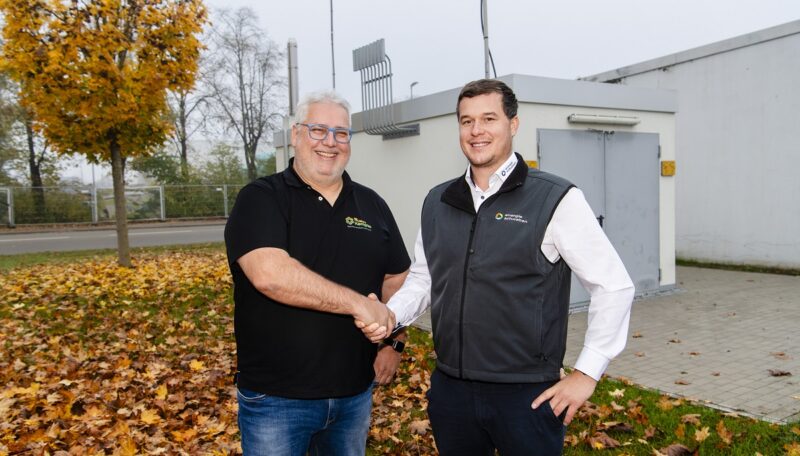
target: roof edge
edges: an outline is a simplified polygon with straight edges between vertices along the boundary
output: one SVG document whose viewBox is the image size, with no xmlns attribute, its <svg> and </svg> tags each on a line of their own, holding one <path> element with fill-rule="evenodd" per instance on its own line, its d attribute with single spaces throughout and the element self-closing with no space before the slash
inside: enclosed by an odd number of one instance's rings
<svg viewBox="0 0 800 456">
<path fill-rule="evenodd" d="M 742 35 L 649 60 L 608 71 L 578 78 L 578 80 L 596 82 L 610 82 L 619 79 L 699 59 L 755 45 L 800 33 L 800 19 L 790 22 Z"/>
</svg>

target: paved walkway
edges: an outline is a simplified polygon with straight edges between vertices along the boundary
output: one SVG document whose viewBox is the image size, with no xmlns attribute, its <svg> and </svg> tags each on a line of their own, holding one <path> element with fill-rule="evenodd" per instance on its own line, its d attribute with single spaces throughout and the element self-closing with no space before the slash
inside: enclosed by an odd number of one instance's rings
<svg viewBox="0 0 800 456">
<path fill-rule="evenodd" d="M 632 314 L 629 340 L 625 351 L 612 362 L 607 372 L 611 376 L 628 378 L 636 384 L 668 394 L 693 399 L 715 407 L 774 422 L 792 422 L 800 420 L 800 277 L 679 267 L 677 273 L 679 290 L 671 294 L 654 297 L 635 302 Z M 568 349 L 565 361 L 568 365 L 574 362 L 581 347 L 586 325 L 586 313 L 577 313 L 570 317 Z"/>
</svg>

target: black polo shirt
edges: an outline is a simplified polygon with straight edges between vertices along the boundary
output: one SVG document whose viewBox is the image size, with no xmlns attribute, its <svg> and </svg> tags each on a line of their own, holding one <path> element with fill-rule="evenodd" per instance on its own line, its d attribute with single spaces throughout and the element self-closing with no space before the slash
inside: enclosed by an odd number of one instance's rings
<svg viewBox="0 0 800 456">
<path fill-rule="evenodd" d="M 257 291 L 245 276 L 237 261 L 243 255 L 257 248 L 268 247 L 281 248 L 314 272 L 364 295 L 375 293 L 380 297 L 384 275 L 400 273 L 409 268 L 410 261 L 395 221 L 385 201 L 372 190 L 353 182 L 345 172 L 343 189 L 333 206 L 298 177 L 291 164 L 286 171 L 258 179 L 240 191 L 225 228 L 226 248 L 234 284 L 234 320 L 240 387 L 261 393 L 294 398 L 324 398 L 348 396 L 363 392 L 374 378 L 373 364 L 377 348 L 354 326 L 353 317 L 298 308 L 276 302 Z"/>
</svg>

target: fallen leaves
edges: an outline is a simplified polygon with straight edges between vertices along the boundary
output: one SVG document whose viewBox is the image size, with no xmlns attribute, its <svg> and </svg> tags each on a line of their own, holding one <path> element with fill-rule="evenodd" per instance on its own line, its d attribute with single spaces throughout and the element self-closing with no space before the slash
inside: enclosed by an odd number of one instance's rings
<svg viewBox="0 0 800 456">
<path fill-rule="evenodd" d="M 430 424 L 429 420 L 425 419 L 426 420 L 415 420 L 409 423 L 408 427 L 410 432 L 421 435 L 425 435 L 430 429 Z"/>
<path fill-rule="evenodd" d="M 771 352 L 770 355 L 779 360 L 791 360 L 792 358 L 784 352 Z"/>
<path fill-rule="evenodd" d="M 184 454 L 234 455 L 240 453 L 234 389 L 231 380 L 235 358 L 229 273 L 223 254 L 182 253 L 177 255 L 145 254 L 138 257 L 135 271 L 115 267 L 111 259 L 56 266 L 36 266 L 0 275 L 0 348 L 0 382 L 0 454 Z M 593 399 L 578 410 L 564 441 L 577 452 L 611 449 L 622 454 L 683 455 L 709 451 L 731 452 L 747 432 L 731 424 L 735 415 L 710 415 L 683 399 L 655 395 L 643 401 L 644 393 L 629 379 L 621 378 L 611 386 L 601 381 Z M 436 359 L 427 333 L 416 333 L 425 340 L 408 344 L 395 382 L 375 389 L 368 455 L 429 455 L 437 453 L 426 411 L 431 369 Z M 800 432 L 796 425 L 791 436 L 764 453 L 773 455 Z M 661 415 L 671 417 L 672 426 L 664 427 Z M 786 444 L 787 455 L 800 449 Z"/>
<path fill-rule="evenodd" d="M 710 430 L 707 426 L 700 429 L 695 430 L 694 438 L 696 441 L 701 443 L 709 437 L 710 433 Z"/>
<path fill-rule="evenodd" d="M 625 390 L 623 389 L 616 389 L 607 393 L 614 398 L 621 398 L 624 396 L 625 392 Z"/>
<path fill-rule="evenodd" d="M 151 424 L 155 424 L 161 421 L 161 418 L 156 410 L 149 409 L 141 411 L 140 420 L 144 423 L 149 425 Z"/>
<path fill-rule="evenodd" d="M 589 437 L 588 442 L 591 448 L 597 450 L 612 448 L 616 448 L 620 446 L 620 443 L 616 440 L 610 437 L 604 432 L 597 432 L 591 437 Z"/>
<path fill-rule="evenodd" d="M 773 377 L 777 377 L 790 376 L 793 374 L 791 372 L 777 369 L 768 369 L 768 373 Z"/>
<path fill-rule="evenodd" d="M 727 429 L 723 420 L 720 420 L 716 426 L 716 430 L 719 437 L 722 442 L 726 445 L 731 445 L 733 441 L 733 433 Z"/>
<path fill-rule="evenodd" d="M 5 387 L 0 393 L 0 453 L 71 454 L 190 454 L 233 453 L 240 452 L 231 374 L 235 362 L 229 272 L 223 253 L 183 253 L 139 254 L 133 269 L 119 268 L 111 258 L 64 264 L 40 265 L 17 269 L 0 275 L 0 346 L 4 347 L 0 368 L 0 381 Z M 216 419 L 203 421 L 198 416 L 208 416 Z"/>
<path fill-rule="evenodd" d="M 699 425 L 701 424 L 700 419 L 700 415 L 698 414 L 686 414 L 681 417 L 681 423 L 691 424 L 700 426 Z"/>
</svg>

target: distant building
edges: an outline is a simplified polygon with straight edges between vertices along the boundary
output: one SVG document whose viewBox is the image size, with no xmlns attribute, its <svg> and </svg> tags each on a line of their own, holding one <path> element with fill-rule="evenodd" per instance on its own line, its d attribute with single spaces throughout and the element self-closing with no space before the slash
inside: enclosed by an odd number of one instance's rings
<svg viewBox="0 0 800 456">
<path fill-rule="evenodd" d="M 737 264 L 752 264 L 792 268 L 800 268 L 800 178 L 797 171 L 800 158 L 800 19 L 786 24 L 580 79 L 630 86 L 676 90 L 678 94 L 678 111 L 676 115 L 676 224 L 676 246 L 678 258 Z"/>
</svg>

